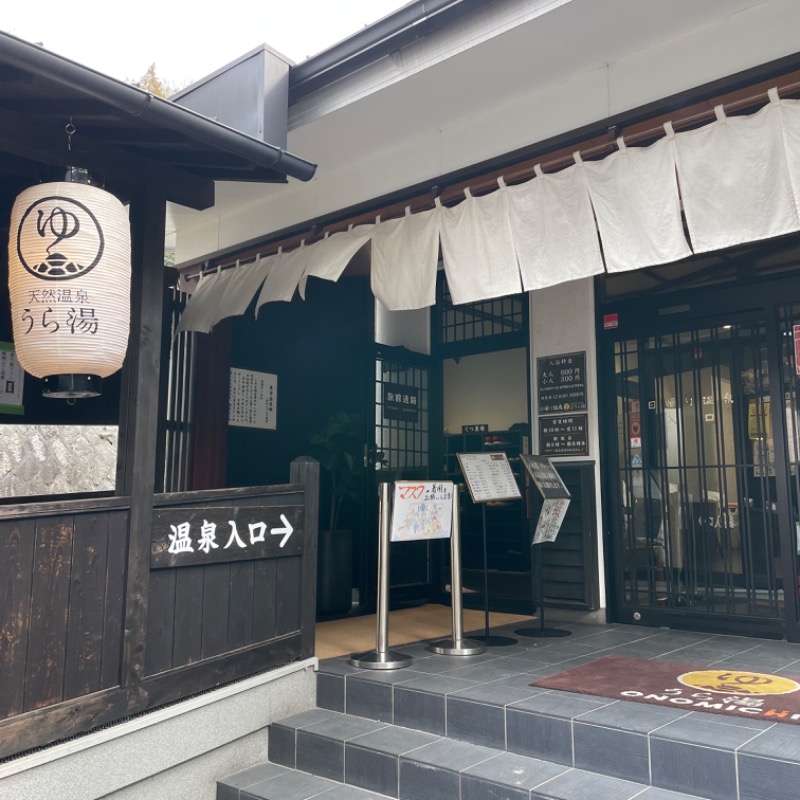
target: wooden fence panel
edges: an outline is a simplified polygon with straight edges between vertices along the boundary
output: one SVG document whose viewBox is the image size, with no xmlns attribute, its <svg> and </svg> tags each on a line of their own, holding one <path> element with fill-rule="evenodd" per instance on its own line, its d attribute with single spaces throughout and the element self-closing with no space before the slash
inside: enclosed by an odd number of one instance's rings
<svg viewBox="0 0 800 800">
<path fill-rule="evenodd" d="M 227 650 L 235 650 L 253 643 L 253 623 L 254 561 L 231 564 L 229 595 L 228 633 Z"/>
<path fill-rule="evenodd" d="M 99 498 L 0 507 L 0 758 L 7 757 L 313 654 L 318 486 L 318 464 L 302 459 L 292 465 L 292 485 L 156 496 L 153 529 L 134 527 L 129 497 Z M 245 544 L 233 544 L 230 553 L 207 553 L 200 547 L 200 564 L 174 554 L 163 538 L 184 516 L 170 517 L 169 508 L 180 510 L 208 508 L 209 519 L 221 518 L 225 530 L 220 549 L 232 533 L 230 519 L 240 520 Z M 142 534 L 149 539 L 149 571 L 130 570 L 131 537 L 137 537 L 136 553 L 143 554 Z M 146 619 L 125 637 L 129 604 L 148 610 Z M 123 653 L 144 655 L 144 670 L 135 659 L 125 666 Z"/>
<path fill-rule="evenodd" d="M 174 641 L 172 667 L 180 667 L 200 660 L 202 656 L 202 614 L 198 612 L 202 607 L 203 599 L 204 567 L 185 567 L 176 571 L 175 612 Z"/>
<path fill-rule="evenodd" d="M 0 521 L 0 675 L 0 719 L 23 712 L 27 645 L 32 597 L 31 592 L 35 538 L 35 519 Z"/>
<path fill-rule="evenodd" d="M 202 658 L 206 659 L 225 652 L 227 643 L 227 632 L 230 577 L 230 564 L 215 564 L 201 568 L 204 572 L 204 584 L 202 614 Z"/>
<path fill-rule="evenodd" d="M 253 636 L 255 641 L 266 641 L 276 636 L 277 573 L 279 559 L 257 561 L 255 564 L 253 606 Z"/>
<path fill-rule="evenodd" d="M 32 593 L 31 625 L 28 643 L 24 707 L 26 711 L 54 704 L 64 699 L 63 690 L 68 622 L 68 606 L 72 564 L 73 518 L 66 516 L 57 516 L 37 520 Z"/>
<path fill-rule="evenodd" d="M 113 512 L 109 515 L 108 538 L 108 547 L 104 627 L 102 649 L 101 690 L 119 685 L 121 667 L 125 588 L 125 578 L 128 526 L 128 511 Z"/>
<path fill-rule="evenodd" d="M 72 570 L 69 591 L 69 609 L 64 689 L 64 697 L 76 697 L 101 689 L 102 660 L 108 551 L 108 514 L 90 514 L 74 517 Z"/>
<path fill-rule="evenodd" d="M 174 633 L 176 570 L 159 570 L 150 573 L 145 655 L 145 675 L 154 675 L 172 668 L 172 660 Z"/>
<path fill-rule="evenodd" d="M 300 617 L 301 595 L 304 588 L 301 576 L 301 559 L 297 558 L 282 559 L 277 566 L 277 573 L 276 590 L 277 594 L 276 607 L 276 635 L 281 636 L 300 629 Z"/>
</svg>

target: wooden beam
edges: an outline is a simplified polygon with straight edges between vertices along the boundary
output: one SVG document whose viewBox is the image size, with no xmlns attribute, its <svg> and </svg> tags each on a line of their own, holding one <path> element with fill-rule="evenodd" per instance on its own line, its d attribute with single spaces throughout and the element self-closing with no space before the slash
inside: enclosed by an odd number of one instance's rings
<svg viewBox="0 0 800 800">
<path fill-rule="evenodd" d="M 315 649 L 316 604 L 319 503 L 319 481 L 320 467 L 319 462 L 309 457 L 300 457 L 291 462 L 290 471 L 290 480 L 294 483 L 304 483 L 304 518 L 305 522 L 304 539 L 304 551 L 302 556 L 301 591 L 300 605 L 301 611 L 301 658 L 313 657 Z"/>
</svg>

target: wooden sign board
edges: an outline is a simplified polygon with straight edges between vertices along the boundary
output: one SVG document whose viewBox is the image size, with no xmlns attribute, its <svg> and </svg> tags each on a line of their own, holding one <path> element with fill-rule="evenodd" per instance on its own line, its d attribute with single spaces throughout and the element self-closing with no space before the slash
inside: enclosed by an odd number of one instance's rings
<svg viewBox="0 0 800 800">
<path fill-rule="evenodd" d="M 521 454 L 521 459 L 526 469 L 542 495 L 546 499 L 550 498 L 554 499 L 571 498 L 570 493 L 557 471 L 548 457 L 539 455 Z"/>
<path fill-rule="evenodd" d="M 412 481 L 396 481 L 394 492 L 391 531 L 391 541 L 414 541 L 447 538 L 451 537 L 454 487 L 451 481 L 426 482 Z"/>
<path fill-rule="evenodd" d="M 520 499 L 521 495 L 505 452 L 491 452 L 489 453 L 459 453 L 457 456 L 461 470 L 474 503 L 514 499 Z"/>
<path fill-rule="evenodd" d="M 155 509 L 153 515 L 151 550 L 151 567 L 156 569 L 300 555 L 304 551 L 303 507 L 294 506 L 243 507 L 198 507 Z"/>
</svg>

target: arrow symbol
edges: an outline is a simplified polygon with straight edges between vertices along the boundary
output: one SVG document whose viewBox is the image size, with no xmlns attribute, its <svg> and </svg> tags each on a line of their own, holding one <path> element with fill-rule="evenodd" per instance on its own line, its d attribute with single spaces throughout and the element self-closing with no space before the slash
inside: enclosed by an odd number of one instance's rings
<svg viewBox="0 0 800 800">
<path fill-rule="evenodd" d="M 285 516 L 281 513 L 280 518 L 284 526 L 279 528 L 274 528 L 270 530 L 271 535 L 278 535 L 283 534 L 283 538 L 280 543 L 280 547 L 282 549 L 292 534 L 294 529 L 293 528 Z"/>
</svg>

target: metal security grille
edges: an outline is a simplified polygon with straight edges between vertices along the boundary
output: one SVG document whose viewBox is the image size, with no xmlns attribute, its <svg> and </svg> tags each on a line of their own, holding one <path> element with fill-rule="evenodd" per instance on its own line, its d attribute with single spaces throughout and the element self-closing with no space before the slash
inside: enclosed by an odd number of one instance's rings
<svg viewBox="0 0 800 800">
<path fill-rule="evenodd" d="M 183 491 L 191 489 L 191 438 L 193 430 L 194 404 L 193 373 L 194 363 L 195 333 L 183 333 L 176 337 L 177 328 L 188 297 L 175 287 L 168 287 L 165 301 L 166 305 L 165 334 L 169 340 L 169 354 L 167 376 L 165 420 L 164 477 L 163 492 Z"/>
<path fill-rule="evenodd" d="M 618 579 L 624 604 L 641 607 L 674 607 L 682 611 L 778 618 L 783 614 L 784 593 L 781 579 L 773 421 L 767 353 L 766 326 L 760 320 L 622 340 L 615 343 L 616 402 L 618 477 L 616 484 L 615 534 L 618 542 Z"/>
<path fill-rule="evenodd" d="M 790 537 L 795 565 L 795 581 L 798 586 L 798 591 L 794 593 L 798 616 L 800 616 L 800 582 L 797 578 L 800 565 L 800 414 L 798 410 L 798 390 L 800 383 L 800 312 L 800 305 L 796 304 L 779 309 L 779 319 L 781 338 L 781 360 L 783 367 L 783 411 L 786 427 L 786 460 L 788 464 L 789 497 L 790 511 Z"/>
<path fill-rule="evenodd" d="M 438 301 L 437 306 L 440 311 L 440 344 L 445 345 L 487 337 L 523 333 L 527 330 L 527 313 L 528 305 L 526 295 L 514 295 L 485 301 L 454 306 L 445 279 L 440 279 L 437 286 Z"/>
</svg>

